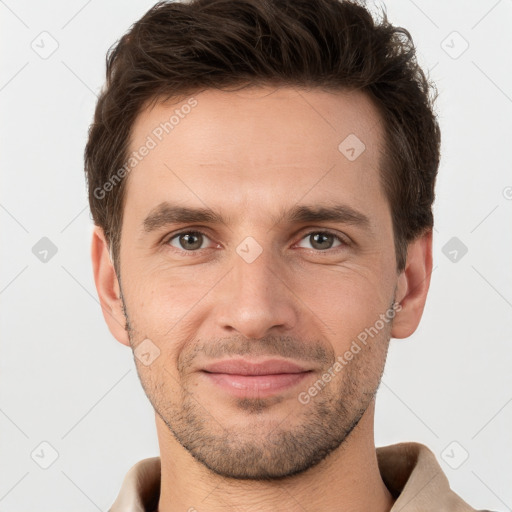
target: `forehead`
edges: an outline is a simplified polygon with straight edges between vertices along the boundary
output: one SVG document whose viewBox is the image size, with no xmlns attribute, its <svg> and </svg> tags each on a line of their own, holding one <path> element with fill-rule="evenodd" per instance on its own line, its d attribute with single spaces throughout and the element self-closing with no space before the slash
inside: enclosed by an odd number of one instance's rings
<svg viewBox="0 0 512 512">
<path fill-rule="evenodd" d="M 264 147 L 281 147 L 282 151 L 272 155 L 271 161 L 279 164 L 288 162 L 290 156 L 283 151 L 293 145 L 296 152 L 301 146 L 303 151 L 315 158 L 317 152 L 323 152 L 329 144 L 331 151 L 339 151 L 338 144 L 349 135 L 357 135 L 365 144 L 370 153 L 374 152 L 370 146 L 380 143 L 381 120 L 378 111 L 367 95 L 359 91 L 342 91 L 330 92 L 319 89 L 303 89 L 295 87 L 252 87 L 237 91 L 207 90 L 179 101 L 156 102 L 151 108 L 145 109 L 139 114 L 132 128 L 130 149 L 135 150 L 145 142 L 145 137 L 151 136 L 158 145 L 171 144 L 170 135 L 182 145 L 187 143 L 188 158 L 202 157 L 202 148 L 208 151 L 209 158 L 221 157 L 225 160 L 235 145 L 238 150 L 245 150 L 245 157 L 249 152 L 256 158 L 255 148 L 259 148 L 261 157 L 268 161 L 268 150 L 264 152 Z M 302 143 L 306 137 L 312 142 L 303 148 Z"/>
<path fill-rule="evenodd" d="M 287 202 L 291 204 L 306 196 L 309 202 L 325 199 L 344 199 L 368 211 L 368 196 L 385 201 L 381 191 L 379 166 L 383 147 L 383 128 L 377 109 L 366 95 L 360 92 L 329 92 L 317 89 L 253 87 L 237 91 L 207 90 L 177 102 L 158 103 L 141 113 L 132 127 L 130 153 L 137 154 L 127 178 L 125 205 L 130 203 L 133 214 L 143 213 L 162 201 L 172 200 L 203 207 L 207 198 L 210 207 L 227 210 L 230 205 L 242 212 L 271 209 L 279 213 Z"/>
</svg>

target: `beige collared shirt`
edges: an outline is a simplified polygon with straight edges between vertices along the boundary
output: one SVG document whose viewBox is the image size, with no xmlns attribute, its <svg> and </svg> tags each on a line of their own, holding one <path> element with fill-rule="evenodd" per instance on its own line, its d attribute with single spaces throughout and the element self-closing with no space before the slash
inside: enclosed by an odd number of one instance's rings
<svg viewBox="0 0 512 512">
<path fill-rule="evenodd" d="M 450 489 L 449 483 L 432 451 L 423 444 L 408 442 L 376 448 L 378 463 L 383 481 L 396 501 L 389 512 L 475 512 L 475 510 Z M 118 496 L 108 512 L 155 512 L 157 508 L 160 488 L 160 456 L 139 461 L 127 472 Z"/>
</svg>

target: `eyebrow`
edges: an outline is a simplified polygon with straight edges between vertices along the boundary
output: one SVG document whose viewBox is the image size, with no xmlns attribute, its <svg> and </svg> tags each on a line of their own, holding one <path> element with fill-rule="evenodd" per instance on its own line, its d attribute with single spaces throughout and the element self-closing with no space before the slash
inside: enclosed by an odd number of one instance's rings
<svg viewBox="0 0 512 512">
<path fill-rule="evenodd" d="M 364 214 L 346 205 L 336 204 L 334 205 L 297 205 L 288 210 L 283 211 L 271 219 L 275 225 L 283 222 L 296 223 L 331 221 L 359 226 L 368 230 L 371 226 L 370 219 Z M 158 230 L 168 225 L 182 223 L 193 223 L 226 224 L 231 219 L 226 219 L 218 213 L 208 208 L 195 208 L 179 206 L 166 201 L 161 203 L 149 212 L 142 225 L 142 236 Z"/>
</svg>

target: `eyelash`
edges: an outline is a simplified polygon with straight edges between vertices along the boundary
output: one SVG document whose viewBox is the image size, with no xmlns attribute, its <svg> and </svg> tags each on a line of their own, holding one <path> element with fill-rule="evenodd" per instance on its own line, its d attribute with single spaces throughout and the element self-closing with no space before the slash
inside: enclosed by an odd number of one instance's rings
<svg viewBox="0 0 512 512">
<path fill-rule="evenodd" d="M 339 250 L 343 249 L 343 246 L 348 247 L 351 245 L 349 241 L 337 234 L 328 230 L 316 230 L 315 229 L 303 234 L 299 241 L 299 242 L 314 234 L 326 234 L 332 236 L 342 244 L 336 247 L 323 250 L 311 249 L 304 249 L 313 252 L 316 254 L 331 254 Z M 164 238 L 162 245 L 168 247 L 172 250 L 188 256 L 194 256 L 206 249 L 186 250 L 168 245 L 172 240 L 184 234 L 202 235 L 210 239 L 210 237 L 204 232 L 197 230 L 192 230 L 188 229 L 173 234 Z"/>
</svg>

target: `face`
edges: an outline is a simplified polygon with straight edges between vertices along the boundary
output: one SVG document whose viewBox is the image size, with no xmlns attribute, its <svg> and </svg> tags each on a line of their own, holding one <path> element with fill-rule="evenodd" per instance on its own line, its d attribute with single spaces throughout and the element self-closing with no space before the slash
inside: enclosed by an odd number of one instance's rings
<svg viewBox="0 0 512 512">
<path fill-rule="evenodd" d="M 380 183 L 383 131 L 378 112 L 366 96 L 358 92 L 334 93 L 317 90 L 254 88 L 236 92 L 206 91 L 179 103 L 161 103 L 139 115 L 132 132 L 131 150 L 152 146 L 128 175 L 121 240 L 120 277 L 123 311 L 140 381 L 153 407 L 172 435 L 193 457 L 215 473 L 229 477 L 259 479 L 293 475 L 314 466 L 342 444 L 372 403 L 382 375 L 393 322 L 393 304 L 401 287 L 397 273 L 390 208 Z M 171 128 L 164 124 L 178 110 Z"/>
</svg>

